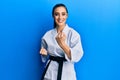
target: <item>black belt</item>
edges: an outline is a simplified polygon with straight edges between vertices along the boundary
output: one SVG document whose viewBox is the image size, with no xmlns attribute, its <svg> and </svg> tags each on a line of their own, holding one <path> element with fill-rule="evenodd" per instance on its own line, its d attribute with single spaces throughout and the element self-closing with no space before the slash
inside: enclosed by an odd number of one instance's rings
<svg viewBox="0 0 120 80">
<path fill-rule="evenodd" d="M 59 65 L 58 68 L 57 80 L 61 80 L 62 70 L 63 65 L 63 61 L 65 61 L 67 60 L 63 57 L 58 57 L 50 56 L 49 58 L 50 60 L 46 67 L 44 72 L 43 73 L 41 80 L 43 80 L 47 70 L 51 61 L 52 60 L 58 62 Z"/>
</svg>

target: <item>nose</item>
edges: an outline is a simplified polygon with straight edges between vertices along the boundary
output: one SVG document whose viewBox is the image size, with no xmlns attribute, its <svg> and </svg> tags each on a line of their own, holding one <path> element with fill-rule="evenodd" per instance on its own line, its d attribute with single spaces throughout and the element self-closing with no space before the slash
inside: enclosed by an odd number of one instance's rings
<svg viewBox="0 0 120 80">
<path fill-rule="evenodd" d="M 62 17 L 61 13 L 59 16 L 59 19 L 63 18 Z"/>
</svg>

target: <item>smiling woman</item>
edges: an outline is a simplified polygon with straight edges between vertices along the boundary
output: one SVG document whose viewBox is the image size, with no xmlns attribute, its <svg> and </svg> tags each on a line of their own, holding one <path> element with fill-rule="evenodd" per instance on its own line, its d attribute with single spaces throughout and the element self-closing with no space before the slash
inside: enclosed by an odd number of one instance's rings
<svg viewBox="0 0 120 80">
<path fill-rule="evenodd" d="M 47 32 L 45 34 L 42 38 L 40 53 L 42 58 L 43 63 L 44 62 L 46 62 L 48 55 L 49 57 L 49 59 L 44 72 L 43 71 L 42 79 L 40 80 L 76 80 L 76 74 L 74 68 L 74 63 L 79 61 L 82 57 L 83 55 L 83 51 L 81 43 L 80 35 L 72 28 L 70 27 L 66 24 L 66 20 L 68 16 L 68 11 L 65 5 L 63 4 L 56 4 L 53 8 L 52 15 L 54 19 L 54 29 L 50 30 Z"/>
<path fill-rule="evenodd" d="M 54 10 L 53 15 L 55 22 L 57 25 L 57 26 L 61 26 L 57 28 L 61 28 L 62 29 L 65 25 L 65 24 L 68 14 L 66 10 L 63 6 L 59 6 L 61 7 L 58 7 Z"/>
</svg>

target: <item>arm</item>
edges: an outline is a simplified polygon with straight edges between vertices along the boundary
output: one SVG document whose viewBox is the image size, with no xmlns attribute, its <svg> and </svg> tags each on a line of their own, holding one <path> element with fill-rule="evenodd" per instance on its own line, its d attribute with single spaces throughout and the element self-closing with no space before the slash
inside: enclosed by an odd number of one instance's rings
<svg viewBox="0 0 120 80">
<path fill-rule="evenodd" d="M 66 35 L 62 32 L 58 33 L 58 35 L 56 36 L 56 40 L 58 44 L 64 51 L 70 60 L 71 60 L 71 54 L 70 47 L 65 43 Z"/>
<path fill-rule="evenodd" d="M 41 56 L 42 62 L 46 62 L 48 54 L 46 48 L 47 50 L 47 45 L 44 39 L 42 39 L 41 44 L 41 48 L 39 54 L 40 52 Z"/>
<path fill-rule="evenodd" d="M 83 55 L 83 51 L 81 41 L 79 34 L 74 31 L 73 31 L 71 35 L 70 41 L 70 45 L 68 46 L 65 42 L 66 37 L 64 33 L 59 33 L 56 38 L 56 40 L 60 47 L 62 48 L 65 53 L 65 58 L 69 61 L 73 62 L 77 62 L 81 59 Z"/>
</svg>

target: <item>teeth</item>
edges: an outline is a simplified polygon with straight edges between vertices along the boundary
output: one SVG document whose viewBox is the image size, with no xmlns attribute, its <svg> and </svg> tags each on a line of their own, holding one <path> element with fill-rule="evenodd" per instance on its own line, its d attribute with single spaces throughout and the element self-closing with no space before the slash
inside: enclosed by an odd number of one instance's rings
<svg viewBox="0 0 120 80">
<path fill-rule="evenodd" d="M 58 22 L 62 23 L 64 21 L 60 20 Z"/>
</svg>

